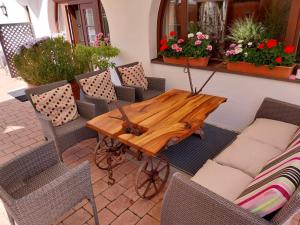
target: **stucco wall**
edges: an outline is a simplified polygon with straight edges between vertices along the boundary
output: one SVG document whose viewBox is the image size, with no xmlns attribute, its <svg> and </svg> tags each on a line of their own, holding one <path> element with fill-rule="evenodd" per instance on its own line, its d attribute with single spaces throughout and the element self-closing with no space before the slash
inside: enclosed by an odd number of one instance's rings
<svg viewBox="0 0 300 225">
<path fill-rule="evenodd" d="M 116 0 L 102 0 L 108 19 L 112 43 L 121 49 L 121 56 L 116 60 L 117 64 L 127 63 L 135 61 L 142 61 L 146 71 L 150 76 L 165 77 L 167 80 L 167 89 L 174 88 L 179 88 L 188 89 L 188 81 L 186 76 L 181 68 L 163 65 L 151 64 L 150 60 L 156 56 L 156 24 L 160 0 L 128 0 L 124 1 Z M 255 113 L 264 97 L 271 97 L 298 104 L 300 105 L 300 85 L 272 80 L 248 77 L 224 73 L 217 73 L 215 76 L 204 90 L 205 93 L 224 96 L 229 100 L 210 116 L 207 121 L 225 128 L 240 131 L 253 120 Z M 192 70 L 192 74 L 195 84 L 199 87 L 203 84 L 208 77 L 210 72 L 202 70 Z"/>
<path fill-rule="evenodd" d="M 6 6 L 7 10 L 8 16 L 4 16 L 1 10 L 0 11 L 0 24 L 11 23 L 15 23 L 28 22 L 28 18 L 25 9 L 21 5 L 14 0 L 0 0 L 0 5 L 2 5 L 2 3 Z"/>
</svg>

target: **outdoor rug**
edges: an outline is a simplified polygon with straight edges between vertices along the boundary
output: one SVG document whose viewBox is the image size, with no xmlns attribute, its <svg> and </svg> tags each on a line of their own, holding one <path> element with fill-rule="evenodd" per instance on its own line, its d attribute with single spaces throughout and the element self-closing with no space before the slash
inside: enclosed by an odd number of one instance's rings
<svg viewBox="0 0 300 225">
<path fill-rule="evenodd" d="M 207 160 L 214 157 L 233 141 L 236 137 L 237 133 L 214 126 L 207 124 L 205 124 L 203 129 L 205 134 L 203 140 L 198 136 L 194 135 L 171 147 L 161 152 L 161 155 L 165 156 L 169 161 L 172 166 L 189 174 L 194 175 L 203 165 Z"/>
<path fill-rule="evenodd" d="M 25 89 L 21 89 L 17 90 L 13 90 L 15 91 L 8 92 L 8 94 L 20 101 L 23 102 L 28 101 L 28 99 L 26 95 L 25 94 Z"/>
</svg>

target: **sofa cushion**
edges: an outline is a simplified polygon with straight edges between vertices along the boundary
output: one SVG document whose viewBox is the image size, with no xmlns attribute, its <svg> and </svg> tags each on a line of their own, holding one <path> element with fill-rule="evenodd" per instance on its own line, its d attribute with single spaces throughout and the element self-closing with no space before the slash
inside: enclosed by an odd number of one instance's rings
<svg viewBox="0 0 300 225">
<path fill-rule="evenodd" d="M 300 128 L 299 128 L 292 139 L 292 140 L 288 147 L 287 146 L 287 150 L 289 150 L 297 147 L 300 146 Z"/>
<path fill-rule="evenodd" d="M 272 164 L 272 166 L 265 169 L 259 174 L 255 178 L 243 193 L 239 197 L 235 202 L 235 203 L 244 208 L 249 210 L 254 213 L 262 217 L 274 212 L 284 206 L 284 204 L 288 201 L 295 191 L 299 185 L 300 181 L 300 153 L 294 153 L 296 154 L 283 162 L 280 161 L 276 164 Z"/>
<path fill-rule="evenodd" d="M 233 201 L 241 194 L 253 179 L 253 178 L 239 170 L 226 166 L 221 165 L 209 159 L 203 166 L 191 179 L 193 181 L 199 184 L 213 192 L 223 197 L 228 200 Z"/>
<path fill-rule="evenodd" d="M 71 85 L 67 84 L 49 91 L 45 92 L 41 94 L 31 94 L 31 98 L 34 105 L 37 111 L 44 115 L 52 121 L 53 126 L 59 126 L 67 123 L 79 117 L 78 111 L 77 110 L 77 106 L 73 95 Z"/>
<path fill-rule="evenodd" d="M 259 118 L 254 121 L 254 123 L 244 130 L 244 131 L 238 136 L 251 138 L 267 144 L 269 144 L 280 149 L 284 151 L 290 142 L 298 128 L 298 126 L 291 124 L 279 121 L 261 118 Z"/>
<path fill-rule="evenodd" d="M 270 160 L 281 153 L 281 150 L 270 145 L 249 138 L 243 137 L 238 137 L 235 141 L 218 155 L 214 160 L 220 164 L 232 167 L 241 170 L 254 178 L 262 169 L 266 164 Z"/>
<path fill-rule="evenodd" d="M 140 63 L 137 64 L 132 66 L 126 67 L 119 67 L 118 69 L 121 75 L 122 80 L 124 84 L 124 85 L 140 87 L 144 88 L 146 90 L 148 87 L 148 82 L 145 76 L 144 70 L 142 64 Z"/>
<path fill-rule="evenodd" d="M 105 71 L 101 73 L 87 78 L 84 78 L 80 80 L 79 81 L 85 94 L 89 95 L 90 96 L 99 98 L 107 100 L 109 102 L 115 101 L 117 100 L 117 96 L 112 82 L 110 73 L 109 71 Z"/>
</svg>

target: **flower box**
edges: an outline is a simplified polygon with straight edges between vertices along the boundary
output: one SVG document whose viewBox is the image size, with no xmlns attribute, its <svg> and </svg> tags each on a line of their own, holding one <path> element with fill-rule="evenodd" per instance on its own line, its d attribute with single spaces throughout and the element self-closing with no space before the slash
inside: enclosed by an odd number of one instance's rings
<svg viewBox="0 0 300 225">
<path fill-rule="evenodd" d="M 208 64 L 209 58 L 211 57 L 203 57 L 197 58 L 189 57 L 188 60 L 190 66 L 202 67 L 206 67 Z"/>
<path fill-rule="evenodd" d="M 187 65 L 188 59 L 187 57 L 169 57 L 163 56 L 163 61 L 166 63 L 174 64 L 179 65 Z"/>
<path fill-rule="evenodd" d="M 271 69 L 267 66 L 266 65 L 258 66 L 255 65 L 250 63 L 244 62 L 228 62 L 227 65 L 227 69 L 232 71 L 245 73 L 249 74 L 260 75 L 268 77 L 279 78 L 284 79 L 288 79 L 290 75 L 291 75 L 294 68 L 294 65 L 290 67 L 280 66 L 275 66 L 275 67 Z"/>
</svg>

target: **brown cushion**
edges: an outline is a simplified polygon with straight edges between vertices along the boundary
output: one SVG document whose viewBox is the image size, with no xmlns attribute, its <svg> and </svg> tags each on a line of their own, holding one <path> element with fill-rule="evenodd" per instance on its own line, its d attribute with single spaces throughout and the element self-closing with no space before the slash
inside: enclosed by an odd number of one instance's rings
<svg viewBox="0 0 300 225">
<path fill-rule="evenodd" d="M 79 81 L 85 94 L 89 95 L 90 96 L 99 98 L 107 100 L 109 102 L 116 101 L 117 99 L 116 93 L 112 83 L 111 76 L 109 71 L 106 71 L 99 74 L 92 76 L 91 77 L 82 79 Z"/>
<path fill-rule="evenodd" d="M 121 75 L 122 80 L 124 84 L 125 85 L 130 86 L 141 87 L 145 89 L 145 91 L 148 87 L 148 82 L 145 76 L 144 70 L 141 63 L 138 63 L 138 64 L 128 67 L 119 67 L 118 69 Z"/>
<path fill-rule="evenodd" d="M 70 84 L 65 84 L 67 85 L 62 86 L 41 94 L 32 94 L 31 97 L 37 111 L 44 115 L 52 121 L 53 126 L 59 126 L 64 124 L 75 119 L 79 116 L 77 109 L 77 105 L 73 96 L 72 89 Z"/>
</svg>

